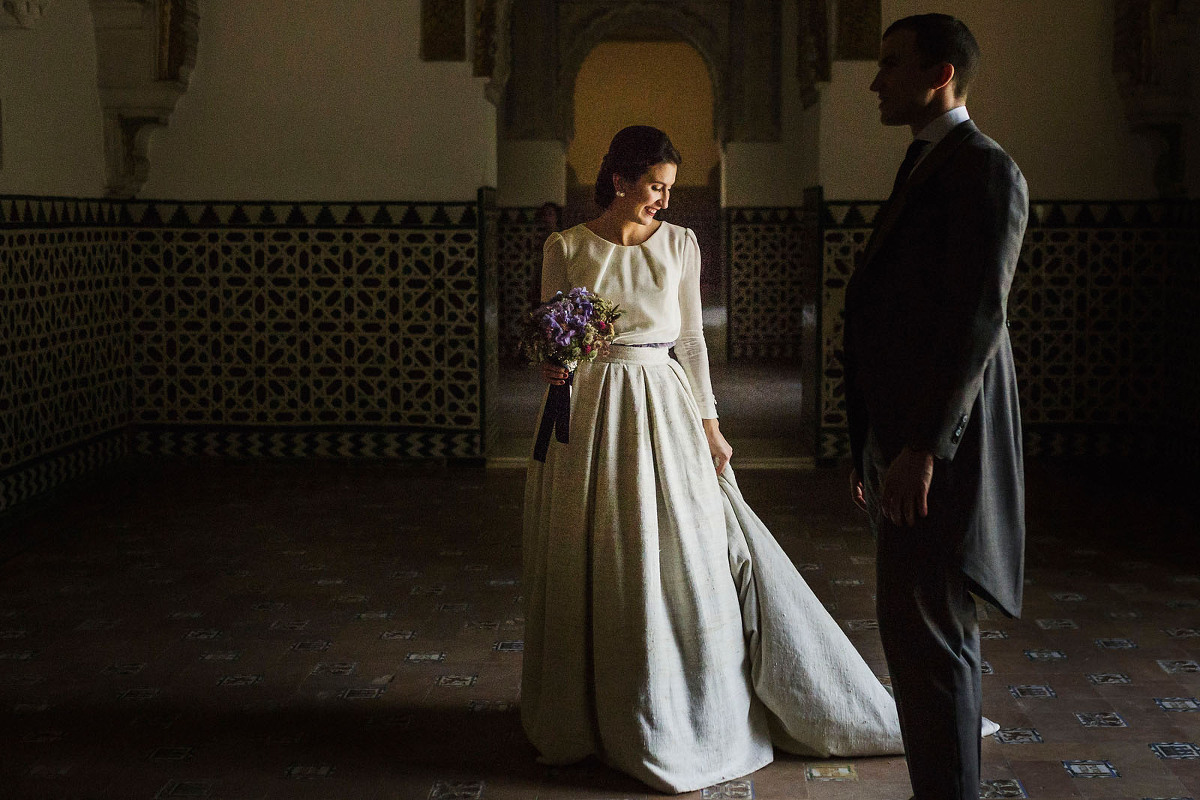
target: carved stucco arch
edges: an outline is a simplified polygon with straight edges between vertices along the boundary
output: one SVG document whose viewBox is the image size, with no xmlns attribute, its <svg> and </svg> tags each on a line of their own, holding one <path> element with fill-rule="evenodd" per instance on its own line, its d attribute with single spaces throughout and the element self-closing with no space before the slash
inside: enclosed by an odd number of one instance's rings
<svg viewBox="0 0 1200 800">
<path fill-rule="evenodd" d="M 636 2 L 599 10 L 573 24 L 568 23 L 559 28 L 559 41 L 565 45 L 560 54 L 560 66 L 557 74 L 554 106 L 558 113 L 557 127 L 561 140 L 565 143 L 574 138 L 574 96 L 577 77 L 584 62 L 594 48 L 620 31 L 633 26 L 651 24 L 673 31 L 698 52 L 706 66 L 712 84 L 713 96 L 713 136 L 722 144 L 727 141 L 726 87 L 728 82 L 724 71 L 729 61 L 727 40 L 723 26 L 684 7 L 650 2 Z"/>
<path fill-rule="evenodd" d="M 579 69 L 590 52 L 603 41 L 622 37 L 623 30 L 660 31 L 693 47 L 704 62 L 714 90 L 713 135 L 722 145 L 735 141 L 778 141 L 781 133 L 781 49 L 782 5 L 776 0 L 607 0 L 513 0 L 506 26 L 499 35 L 508 37 L 511 68 L 499 108 L 501 137 L 506 140 L 557 141 L 567 144 L 573 137 L 574 92 Z"/>
</svg>

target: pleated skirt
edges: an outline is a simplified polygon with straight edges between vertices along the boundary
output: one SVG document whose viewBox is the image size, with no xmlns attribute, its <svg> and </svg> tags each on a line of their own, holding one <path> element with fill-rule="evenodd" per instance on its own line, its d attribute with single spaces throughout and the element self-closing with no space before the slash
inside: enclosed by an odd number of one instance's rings
<svg viewBox="0 0 1200 800">
<path fill-rule="evenodd" d="M 526 627 L 521 700 L 522 727 L 547 764 L 569 764 L 592 755 L 664 792 L 688 792 L 751 773 L 773 760 L 773 746 L 812 757 L 897 754 L 902 748 L 895 703 L 741 495 L 731 467 L 718 479 L 685 374 L 663 349 L 613 347 L 614 355 L 577 368 L 572 392 L 569 444 L 552 440 L 544 463 L 531 460 L 527 478 L 523 538 L 523 587 Z"/>
<path fill-rule="evenodd" d="M 523 727 L 545 762 L 564 765 L 592 755 L 662 791 L 686 792 L 750 773 L 773 760 L 765 711 L 753 698 L 738 595 L 730 576 L 722 501 L 697 408 L 683 372 L 663 348 L 612 347 L 612 356 L 577 367 L 573 381 L 568 445 L 552 439 L 545 463 L 530 461 L 525 500 L 523 588 L 526 624 L 521 703 Z"/>
</svg>

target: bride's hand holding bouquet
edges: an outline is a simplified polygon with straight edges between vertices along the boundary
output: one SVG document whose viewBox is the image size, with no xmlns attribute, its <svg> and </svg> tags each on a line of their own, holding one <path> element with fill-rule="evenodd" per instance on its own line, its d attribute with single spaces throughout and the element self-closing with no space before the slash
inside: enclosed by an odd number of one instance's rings
<svg viewBox="0 0 1200 800">
<path fill-rule="evenodd" d="M 521 343 L 522 351 L 531 363 L 539 364 L 543 379 L 551 384 L 535 443 L 534 458 L 544 463 L 552 431 L 559 443 L 568 444 L 571 375 L 579 363 L 590 362 L 607 349 L 616 334 L 614 323 L 622 315 L 619 308 L 582 287 L 576 287 L 565 293 L 559 292 L 552 299 L 529 312 L 524 319 Z"/>
<path fill-rule="evenodd" d="M 565 293 L 559 292 L 552 299 L 530 311 L 523 320 L 521 348 L 531 363 L 540 364 L 543 377 L 552 383 L 562 384 L 578 364 L 591 361 L 607 349 L 615 336 L 615 322 L 621 315 L 621 311 L 609 301 L 599 297 L 583 287 L 576 287 Z"/>
</svg>

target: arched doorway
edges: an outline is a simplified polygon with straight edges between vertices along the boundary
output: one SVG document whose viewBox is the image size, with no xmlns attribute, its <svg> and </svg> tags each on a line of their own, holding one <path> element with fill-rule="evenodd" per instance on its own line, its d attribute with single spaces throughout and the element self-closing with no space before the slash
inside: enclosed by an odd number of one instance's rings
<svg viewBox="0 0 1200 800">
<path fill-rule="evenodd" d="M 580 66 L 574 85 L 574 135 L 567 148 L 565 225 L 571 225 L 592 218 L 599 212 L 592 201 L 595 173 L 613 134 L 627 125 L 650 124 L 667 132 L 684 158 L 665 219 L 695 231 L 702 253 L 702 291 L 709 331 L 711 359 L 724 360 L 724 278 L 721 227 L 721 150 L 713 126 L 714 92 L 709 72 L 701 54 L 682 38 L 647 40 L 644 34 L 617 34 L 596 45 Z"/>
<path fill-rule="evenodd" d="M 796 214 L 801 186 L 811 185 L 816 174 L 812 116 L 801 113 L 792 77 L 783 71 L 785 49 L 795 59 L 795 38 L 783 36 L 784 5 L 764 0 L 736 0 L 737 12 L 724 5 L 695 0 L 666 3 L 656 0 L 511 0 L 509 51 L 497 121 L 498 205 L 515 220 L 513 232 L 546 200 L 565 206 L 561 225 L 577 224 L 598 212 L 590 203 L 597 166 L 612 134 L 625 124 L 648 123 L 667 130 L 683 153 L 684 165 L 666 219 L 695 229 L 702 248 L 707 337 L 724 430 L 742 456 L 753 455 L 759 463 L 786 466 L 812 452 L 813 426 L 801 427 L 801 408 L 813 392 L 802 393 L 799 366 L 759 352 L 724 363 L 739 338 L 729 335 L 730 274 L 737 274 L 738 309 L 758 301 L 761 285 L 771 288 L 792 279 Z M 529 369 L 515 363 L 500 375 L 500 441 L 531 434 L 541 388 L 524 378 Z M 578 97 L 595 62 L 606 63 L 609 48 L 662 53 L 639 68 L 598 70 L 626 99 L 624 106 L 602 111 L 600 101 Z M 524 275 L 534 284 L 545 234 L 539 231 L 521 251 L 521 268 L 503 274 Z M 689 61 L 688 86 L 701 86 L 712 103 L 698 111 L 694 89 L 681 87 L 673 67 Z M 489 447 L 489 463 L 510 458 L 517 465 L 528 448 Z M 774 307 L 763 307 L 736 330 L 753 332 L 760 318 L 769 326 Z M 665 110 L 686 112 L 682 124 L 656 115 Z M 786 206 L 782 215 L 758 214 L 760 207 Z M 576 152 L 591 136 L 591 155 Z M 788 115 L 784 115 L 784 84 L 789 88 Z M 704 142 L 688 141 L 688 132 L 702 134 Z M 750 224 L 733 213 L 750 210 Z M 781 312 L 791 316 L 798 303 Z M 778 215 L 783 224 L 769 224 Z"/>
</svg>

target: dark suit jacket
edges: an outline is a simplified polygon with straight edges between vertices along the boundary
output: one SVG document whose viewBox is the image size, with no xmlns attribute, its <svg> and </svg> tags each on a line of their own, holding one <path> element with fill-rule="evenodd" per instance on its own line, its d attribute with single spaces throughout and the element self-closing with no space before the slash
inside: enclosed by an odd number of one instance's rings
<svg viewBox="0 0 1200 800">
<path fill-rule="evenodd" d="M 1019 615 L 1022 595 L 1024 539 L 1024 487 L 1021 434 L 1015 373 L 1006 319 L 1007 301 L 1028 217 L 1028 189 L 1019 168 L 1003 150 L 968 120 L 955 127 L 924 159 L 879 213 L 874 233 L 847 288 L 845 311 L 845 377 L 852 451 L 859 475 L 863 475 L 863 446 L 870 429 L 889 464 L 904 446 L 933 451 L 936 459 L 928 518 L 921 524 L 945 539 L 945 545 L 986 596 L 1008 614 Z"/>
</svg>

